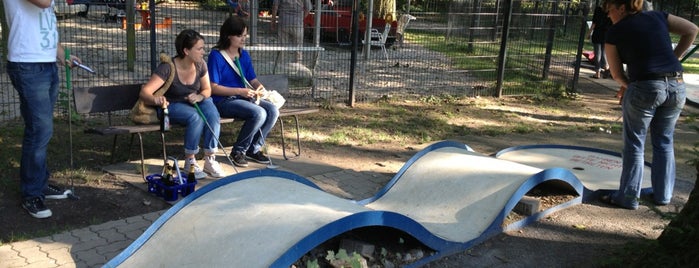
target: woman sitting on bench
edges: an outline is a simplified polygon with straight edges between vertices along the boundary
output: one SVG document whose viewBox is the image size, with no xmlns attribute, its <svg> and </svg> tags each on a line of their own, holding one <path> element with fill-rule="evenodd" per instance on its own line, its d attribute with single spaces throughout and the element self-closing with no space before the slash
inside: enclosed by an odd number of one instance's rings
<svg viewBox="0 0 699 268">
<path fill-rule="evenodd" d="M 279 109 L 271 102 L 259 99 L 258 92 L 265 87 L 258 81 L 252 64 L 252 60 L 247 51 L 243 49 L 247 35 L 247 27 L 241 17 L 231 16 L 221 26 L 219 39 L 216 45 L 208 57 L 208 64 L 214 101 L 222 117 L 240 119 L 245 120 L 231 153 L 231 158 L 236 166 L 244 167 L 248 166 L 246 158 L 256 162 L 265 164 L 271 161 L 261 150 L 269 133 L 274 126 L 279 115 Z"/>
<path fill-rule="evenodd" d="M 189 172 L 191 166 L 195 166 L 195 178 L 200 179 L 206 177 L 206 173 L 216 178 L 225 177 L 224 172 L 220 165 L 214 158 L 218 148 L 217 143 L 220 131 L 220 116 L 210 97 L 211 91 L 207 67 L 203 57 L 205 53 L 203 37 L 196 31 L 188 29 L 183 31 L 176 37 L 175 44 L 177 55 L 171 60 L 176 70 L 172 70 L 169 63 L 161 63 L 153 73 L 150 79 L 142 88 L 140 96 L 147 104 L 168 107 L 170 122 L 186 126 L 184 143 L 185 163 L 185 172 Z M 164 85 L 171 72 L 176 72 L 170 87 L 163 96 L 156 97 L 152 94 L 159 88 Z M 197 163 L 195 156 L 199 150 L 199 141 L 203 134 L 204 157 L 205 163 L 203 170 Z M 205 117 L 206 121 L 202 118 L 193 104 L 197 104 Z"/>
</svg>

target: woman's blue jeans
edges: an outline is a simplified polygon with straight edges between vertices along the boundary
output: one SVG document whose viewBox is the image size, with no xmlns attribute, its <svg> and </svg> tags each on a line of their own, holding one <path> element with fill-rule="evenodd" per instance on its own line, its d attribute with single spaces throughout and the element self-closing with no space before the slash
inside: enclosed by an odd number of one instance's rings
<svg viewBox="0 0 699 268">
<path fill-rule="evenodd" d="M 22 152 L 20 166 L 21 191 L 23 198 L 43 197 L 43 190 L 47 185 L 50 174 L 47 165 L 47 148 L 53 133 L 53 113 L 58 94 L 59 79 L 56 63 L 27 63 L 7 62 L 7 72 L 12 83 L 20 98 L 20 112 L 23 118 L 25 126 L 22 144 Z"/>
<path fill-rule="evenodd" d="M 623 134 L 624 145 L 622 153 L 623 163 L 619 190 L 613 197 L 614 202 L 624 207 L 635 209 L 638 205 L 644 169 L 644 143 L 649 132 L 652 145 L 651 179 L 654 201 L 658 204 L 668 204 L 672 197 L 676 174 L 673 141 L 675 125 L 686 100 L 686 88 L 684 83 L 675 79 L 667 79 L 659 80 L 638 81 L 630 83 L 622 101 L 623 119 Z"/>
<path fill-rule="evenodd" d="M 235 144 L 233 148 L 233 153 L 248 153 L 253 154 L 259 152 L 263 146 L 266 138 L 274 126 L 279 115 L 279 109 L 273 104 L 265 100 L 261 100 L 259 106 L 247 99 L 233 98 L 228 98 L 217 103 L 218 110 L 222 117 L 240 119 L 245 121 L 239 133 Z"/>
<path fill-rule="evenodd" d="M 171 102 L 168 108 L 170 120 L 171 123 L 185 126 L 184 149 L 184 154 L 198 154 L 200 139 L 203 135 L 203 146 L 205 154 L 212 154 L 217 152 L 217 144 L 220 131 L 220 116 L 211 98 L 207 98 L 197 104 L 206 119 L 206 122 L 193 105 L 188 102 Z"/>
</svg>

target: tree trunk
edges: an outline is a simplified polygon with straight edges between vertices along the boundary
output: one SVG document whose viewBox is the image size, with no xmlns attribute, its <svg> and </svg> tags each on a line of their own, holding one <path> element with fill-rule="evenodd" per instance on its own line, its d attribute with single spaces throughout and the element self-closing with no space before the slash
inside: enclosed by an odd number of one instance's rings
<svg viewBox="0 0 699 268">
<path fill-rule="evenodd" d="M 699 188 L 696 183 L 699 182 L 699 162 L 694 164 L 697 171 L 697 179 L 694 188 L 690 194 L 688 201 L 680 212 L 669 224 L 658 238 L 656 246 L 647 248 L 643 254 L 637 259 L 633 261 L 634 267 L 690 267 L 699 265 Z"/>
</svg>

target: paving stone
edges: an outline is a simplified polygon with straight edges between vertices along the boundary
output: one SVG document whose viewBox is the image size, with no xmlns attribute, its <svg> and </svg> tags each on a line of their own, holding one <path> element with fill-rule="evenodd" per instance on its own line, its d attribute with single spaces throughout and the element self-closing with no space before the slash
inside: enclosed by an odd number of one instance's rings
<svg viewBox="0 0 699 268">
<path fill-rule="evenodd" d="M 116 221 L 111 221 L 104 223 L 96 225 L 90 226 L 89 229 L 96 232 L 104 230 L 116 228 L 122 226 L 128 225 L 129 223 L 125 220 L 114 220 Z"/>
<path fill-rule="evenodd" d="M 54 260 L 46 259 L 42 260 L 27 264 L 26 266 L 22 266 L 25 268 L 45 268 L 58 267 Z"/>
<path fill-rule="evenodd" d="M 28 248 L 32 248 L 37 247 L 40 243 L 33 239 L 28 240 L 22 241 L 21 241 L 13 243 L 12 244 L 13 249 L 16 250 L 20 251 Z"/>
<path fill-rule="evenodd" d="M 19 253 L 20 257 L 24 258 L 27 263 L 31 264 L 44 261 L 48 259 L 48 254 L 45 252 L 40 250 L 40 245 L 36 245 L 33 247 L 28 247 L 22 248 L 22 249 Z"/>
<path fill-rule="evenodd" d="M 72 252 L 76 253 L 96 248 L 96 247 L 105 245 L 109 244 L 107 240 L 103 238 L 99 238 L 97 239 L 93 239 L 75 244 L 74 244 L 72 248 Z"/>
<path fill-rule="evenodd" d="M 69 248 L 56 248 L 58 249 L 47 250 L 48 258 L 52 259 L 57 265 L 62 266 L 63 266 L 74 263 L 73 256 L 72 256 Z"/>
<path fill-rule="evenodd" d="M 132 230 L 141 230 L 146 228 L 152 224 L 153 223 L 142 219 L 137 221 L 133 220 L 130 224 L 123 226 L 117 227 L 117 231 L 121 233 L 125 233 Z"/>
<path fill-rule="evenodd" d="M 3 260 L 3 262 L 6 260 L 20 259 L 21 258 L 18 254 L 18 251 L 14 250 L 12 246 L 14 246 L 11 244 L 7 244 L 0 246 L 0 260 Z"/>
<path fill-rule="evenodd" d="M 125 235 L 123 233 L 119 233 L 116 229 L 107 229 L 100 232 L 98 233 L 99 237 L 101 237 L 107 240 L 109 242 L 107 243 L 112 243 L 122 241 L 127 239 Z"/>
<path fill-rule="evenodd" d="M 68 231 L 69 232 L 65 232 L 53 235 L 52 238 L 55 242 L 60 243 L 68 244 L 71 245 L 79 242 L 80 240 L 78 237 L 74 236 L 72 232 Z"/>
<path fill-rule="evenodd" d="M 110 259 L 117 255 L 127 247 L 134 241 L 131 240 L 126 240 L 117 242 L 111 243 L 107 244 L 109 245 L 100 246 L 96 247 L 96 249 L 97 253 L 101 255 L 106 257 L 109 256 L 109 260 Z"/>
<path fill-rule="evenodd" d="M 68 249 L 73 245 L 61 242 L 55 242 L 53 241 L 49 243 L 40 244 L 39 246 L 41 250 L 46 251 L 54 250 L 63 248 L 64 249 Z"/>
<path fill-rule="evenodd" d="M 0 267 L 4 268 L 19 267 L 25 267 L 28 265 L 29 265 L 24 258 L 14 259 L 5 259 L 0 258 L 1 259 L 2 259 L 2 262 L 0 262 Z"/>
<path fill-rule="evenodd" d="M 78 244 L 82 242 L 86 242 L 94 240 L 98 240 L 103 239 L 99 237 L 98 233 L 91 231 L 88 226 L 88 228 L 77 229 L 72 231 L 72 235 L 78 238 L 79 238 L 79 242 L 75 243 Z"/>
<path fill-rule="evenodd" d="M 79 263 L 83 263 L 89 267 L 95 267 L 103 264 L 107 262 L 108 260 L 103 256 L 97 253 L 97 251 L 94 247 L 90 249 L 78 252 L 74 252 L 73 255 L 79 262 Z"/>
</svg>

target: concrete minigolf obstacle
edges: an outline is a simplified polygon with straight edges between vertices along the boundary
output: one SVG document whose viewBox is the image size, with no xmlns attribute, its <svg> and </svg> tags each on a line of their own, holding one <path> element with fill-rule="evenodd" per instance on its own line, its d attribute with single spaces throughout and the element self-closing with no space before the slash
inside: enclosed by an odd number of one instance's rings
<svg viewBox="0 0 699 268">
<path fill-rule="evenodd" d="M 125 250 L 107 263 L 104 267 L 180 267 L 184 266 L 215 267 L 289 267 L 310 250 L 338 235 L 357 228 L 376 226 L 390 227 L 403 231 L 433 250 L 436 253 L 425 257 L 410 265 L 418 266 L 454 253 L 460 252 L 506 230 L 518 229 L 555 211 L 581 202 L 592 193 L 618 184 L 619 166 L 601 171 L 581 164 L 580 159 L 605 159 L 612 162 L 621 160 L 615 153 L 580 147 L 552 146 L 517 147 L 504 150 L 493 157 L 476 153 L 465 144 L 449 141 L 442 141 L 429 146 L 413 156 L 375 196 L 364 200 L 347 200 L 325 192 L 308 180 L 293 173 L 269 169 L 244 172 L 215 181 L 199 189 L 171 207 Z M 527 192 L 542 183 L 552 183 L 574 194 L 577 198 L 503 226 L 504 220 Z"/>
</svg>

